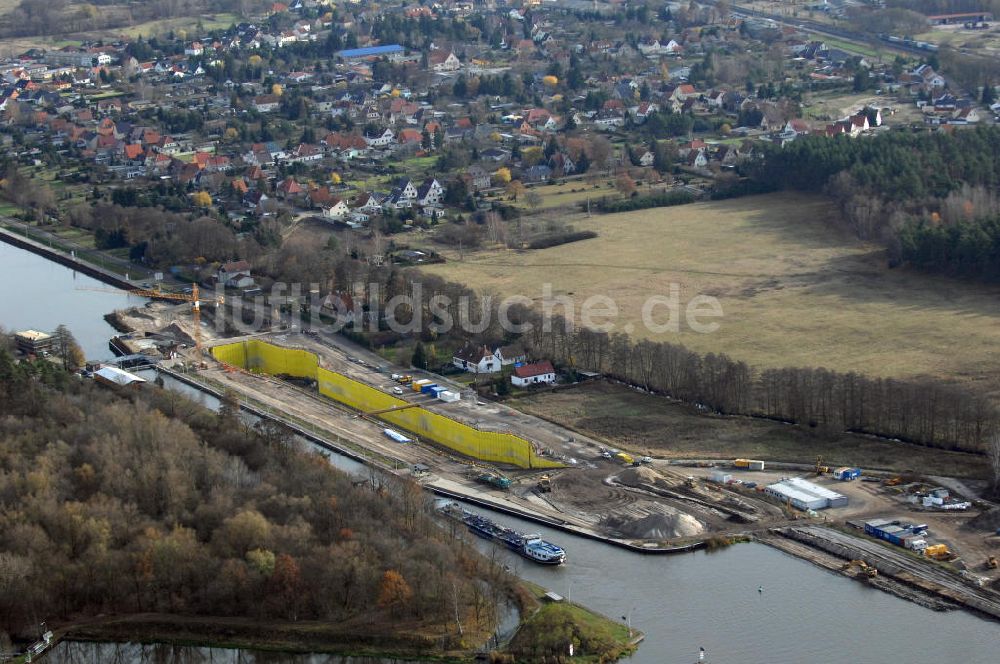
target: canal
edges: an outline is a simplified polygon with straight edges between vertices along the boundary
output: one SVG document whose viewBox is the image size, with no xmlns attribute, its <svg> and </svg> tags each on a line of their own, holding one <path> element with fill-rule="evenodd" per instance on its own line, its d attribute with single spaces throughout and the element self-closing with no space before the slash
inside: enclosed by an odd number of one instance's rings
<svg viewBox="0 0 1000 664">
<path fill-rule="evenodd" d="M 948 661 L 966 664 L 995 664 L 1000 640 L 1000 626 L 964 612 L 937 613 L 896 598 L 759 544 L 742 544 L 714 553 L 701 552 L 670 557 L 644 556 L 503 515 L 490 514 L 495 520 L 523 531 L 537 532 L 567 549 L 568 564 L 555 568 L 536 566 L 508 552 L 500 552 L 519 575 L 614 618 L 627 620 L 647 638 L 631 662 L 638 664 L 688 664 L 697 660 L 699 646 L 707 649 L 706 661 L 718 663 L 799 663 L 848 664 L 897 661 L 919 664 Z M 106 357 L 106 341 L 114 332 L 102 319 L 104 312 L 129 304 L 126 296 L 76 290 L 82 284 L 96 285 L 96 281 L 22 250 L 0 243 L 0 275 L 5 293 L 0 322 L 7 329 L 35 328 L 49 331 L 61 322 L 70 326 L 90 357 Z M 167 647 L 130 658 L 120 650 L 111 658 L 120 662 L 243 661 L 296 662 L 337 661 L 332 659 L 257 657 L 249 652 L 240 660 L 230 653 Z M 347 458 L 331 456 L 331 462 L 348 472 L 359 472 L 363 467 Z M 79 661 L 66 650 L 57 650 L 46 661 Z M 217 406 L 210 397 L 198 395 L 209 408 Z M 487 553 L 492 544 L 476 539 L 477 544 Z M 189 387 L 170 383 L 166 386 L 192 393 Z"/>
</svg>

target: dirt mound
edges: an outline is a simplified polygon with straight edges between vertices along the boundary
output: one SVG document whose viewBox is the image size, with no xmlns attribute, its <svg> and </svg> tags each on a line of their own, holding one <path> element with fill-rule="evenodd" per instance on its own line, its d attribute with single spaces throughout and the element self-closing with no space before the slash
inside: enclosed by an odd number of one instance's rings
<svg viewBox="0 0 1000 664">
<path fill-rule="evenodd" d="M 190 345 L 194 345 L 194 340 L 181 326 L 176 323 L 171 323 L 158 331 L 157 334 L 176 340 L 178 343 L 182 343 Z"/>
<path fill-rule="evenodd" d="M 647 466 L 641 466 L 639 467 L 630 467 L 618 475 L 618 481 L 624 485 L 636 487 L 644 484 L 651 485 L 656 485 L 660 483 L 665 483 L 665 478 L 659 473 L 653 469 Z"/>
<path fill-rule="evenodd" d="M 985 530 L 991 532 L 995 532 L 1000 526 L 1000 508 L 994 508 L 983 512 L 966 523 L 964 527 L 976 530 Z"/>
<path fill-rule="evenodd" d="M 604 526 L 620 533 L 626 537 L 641 539 L 651 539 L 662 540 L 694 536 L 702 533 L 704 529 L 703 524 L 689 514 L 678 511 L 666 506 L 660 506 L 664 513 L 653 514 L 637 519 L 632 519 L 618 515 L 609 516 L 605 521 Z"/>
</svg>

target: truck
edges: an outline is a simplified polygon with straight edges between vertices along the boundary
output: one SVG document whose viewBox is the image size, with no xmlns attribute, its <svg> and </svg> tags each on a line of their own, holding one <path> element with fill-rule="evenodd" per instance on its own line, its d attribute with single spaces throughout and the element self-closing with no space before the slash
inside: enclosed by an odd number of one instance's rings
<svg viewBox="0 0 1000 664">
<path fill-rule="evenodd" d="M 951 554 L 946 544 L 936 544 L 928 546 L 924 549 L 924 555 L 935 560 L 946 560 L 950 558 Z"/>
<path fill-rule="evenodd" d="M 763 471 L 765 467 L 765 462 L 761 460 L 747 459 L 740 458 L 734 460 L 733 465 L 735 468 L 747 470 L 759 471 Z"/>
<path fill-rule="evenodd" d="M 499 473 L 493 472 L 483 472 L 476 476 L 477 481 L 494 486 L 498 488 L 506 490 L 510 488 L 511 484 L 511 480 Z"/>
</svg>

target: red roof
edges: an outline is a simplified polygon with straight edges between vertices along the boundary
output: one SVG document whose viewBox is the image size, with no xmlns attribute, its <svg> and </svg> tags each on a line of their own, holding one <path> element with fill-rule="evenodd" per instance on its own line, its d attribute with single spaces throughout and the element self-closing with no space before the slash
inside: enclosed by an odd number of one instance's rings
<svg viewBox="0 0 1000 664">
<path fill-rule="evenodd" d="M 519 366 L 514 369 L 514 375 L 519 378 L 529 378 L 551 373 L 555 373 L 555 369 L 550 361 L 546 360 L 545 361 Z"/>
</svg>

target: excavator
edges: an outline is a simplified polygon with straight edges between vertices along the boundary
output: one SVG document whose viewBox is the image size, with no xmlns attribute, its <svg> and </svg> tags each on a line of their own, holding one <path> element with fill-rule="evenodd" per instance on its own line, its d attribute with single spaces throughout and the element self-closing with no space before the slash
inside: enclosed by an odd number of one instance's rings
<svg viewBox="0 0 1000 664">
<path fill-rule="evenodd" d="M 822 465 L 823 460 L 821 456 L 817 456 L 815 467 L 815 475 L 819 476 L 830 472 L 830 468 L 828 466 Z"/>
<path fill-rule="evenodd" d="M 870 579 L 876 578 L 878 575 L 878 569 L 862 560 L 852 560 L 842 565 L 842 571 L 849 574 L 853 568 L 857 567 L 860 573 L 861 574 Z"/>
</svg>

